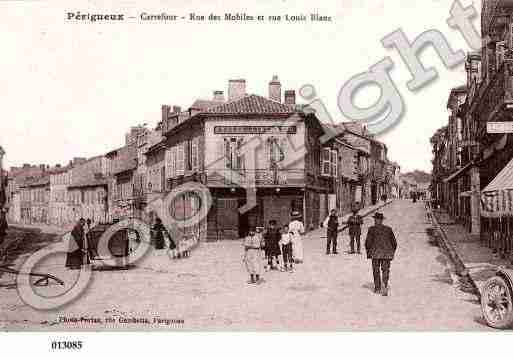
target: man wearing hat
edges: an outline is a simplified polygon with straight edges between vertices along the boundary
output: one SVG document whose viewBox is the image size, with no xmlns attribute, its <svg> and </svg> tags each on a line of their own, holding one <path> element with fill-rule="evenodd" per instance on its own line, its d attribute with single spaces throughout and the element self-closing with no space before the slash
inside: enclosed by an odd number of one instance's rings
<svg viewBox="0 0 513 359">
<path fill-rule="evenodd" d="M 392 228 L 383 224 L 384 217 L 382 213 L 376 212 L 373 217 L 375 221 L 375 224 L 369 228 L 365 243 L 365 246 L 368 258 L 372 260 L 372 265 L 374 281 L 374 289 L 375 293 L 380 293 L 384 296 L 388 296 L 388 282 L 389 278 L 390 264 L 394 257 L 395 252 L 397 248 L 397 243 Z"/>
</svg>

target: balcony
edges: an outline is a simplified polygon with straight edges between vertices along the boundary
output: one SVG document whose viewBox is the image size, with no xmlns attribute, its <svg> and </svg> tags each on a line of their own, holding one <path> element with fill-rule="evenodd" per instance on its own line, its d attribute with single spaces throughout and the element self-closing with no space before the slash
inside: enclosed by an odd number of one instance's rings
<svg viewBox="0 0 513 359">
<path fill-rule="evenodd" d="M 223 169 L 221 170 L 212 170 L 207 175 L 207 185 L 213 187 L 241 187 L 250 186 L 253 184 L 258 187 L 273 187 L 277 186 L 284 187 L 300 187 L 305 185 L 305 171 L 302 169 L 267 169 L 245 170 L 235 170 Z"/>
<path fill-rule="evenodd" d="M 513 0 L 489 0 L 488 4 L 484 10 L 482 24 L 483 31 L 485 35 L 496 32 L 501 33 L 508 22 L 508 18 L 512 11 L 513 5 Z"/>
<path fill-rule="evenodd" d="M 487 84 L 483 84 L 480 89 L 477 97 L 471 109 L 475 119 L 478 121 L 480 130 L 479 131 L 477 141 L 486 144 L 494 141 L 496 136 L 491 136 L 486 134 L 486 123 L 491 122 L 496 122 L 509 121 L 513 112 L 513 59 L 509 59 L 503 63 Z"/>
</svg>

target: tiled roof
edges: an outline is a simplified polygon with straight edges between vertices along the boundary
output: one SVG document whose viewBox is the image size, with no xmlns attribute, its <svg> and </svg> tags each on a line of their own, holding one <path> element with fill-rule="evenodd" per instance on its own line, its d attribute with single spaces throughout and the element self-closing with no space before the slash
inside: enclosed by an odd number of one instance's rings
<svg viewBox="0 0 513 359">
<path fill-rule="evenodd" d="M 105 178 L 86 178 L 77 181 L 68 187 L 71 188 L 91 187 L 95 187 L 107 185 L 107 179 Z"/>
<path fill-rule="evenodd" d="M 163 140 L 159 142 L 150 146 L 145 154 L 148 155 L 156 151 L 162 150 L 166 148 L 166 142 L 167 141 Z"/>
<path fill-rule="evenodd" d="M 201 110 L 203 111 L 216 106 L 220 105 L 220 102 L 216 101 L 208 100 L 197 99 L 191 106 L 191 109 L 196 109 Z"/>
<path fill-rule="evenodd" d="M 223 114 L 291 114 L 295 112 L 295 107 L 290 105 L 283 104 L 279 102 L 273 101 L 258 95 L 248 95 L 241 98 L 225 103 L 220 104 L 216 106 L 208 108 L 204 113 Z"/>
<path fill-rule="evenodd" d="M 27 179 L 23 185 L 21 186 L 26 187 L 32 187 L 45 186 L 50 184 L 50 177 L 48 176 L 44 176 L 46 177 L 31 179 Z"/>
<path fill-rule="evenodd" d="M 113 173 L 116 174 L 135 169 L 137 166 L 137 149 L 133 145 L 129 146 L 122 147 L 118 152 L 118 156 L 114 160 L 114 166 Z"/>
</svg>

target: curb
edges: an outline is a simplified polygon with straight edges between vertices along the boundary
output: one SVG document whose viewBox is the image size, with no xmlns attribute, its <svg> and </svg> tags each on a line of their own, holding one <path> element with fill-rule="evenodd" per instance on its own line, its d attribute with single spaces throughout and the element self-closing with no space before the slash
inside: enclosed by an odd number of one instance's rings
<svg viewBox="0 0 513 359">
<path fill-rule="evenodd" d="M 480 301 L 481 297 L 479 288 L 476 284 L 469 271 L 462 260 L 452 244 L 450 242 L 443 228 L 439 223 L 438 219 L 433 211 L 429 207 L 427 211 L 430 216 L 431 222 L 433 226 L 433 233 L 431 234 L 448 254 L 449 258 L 454 265 L 456 273 L 463 281 L 464 286 L 469 284 L 471 292 L 477 296 Z"/>
</svg>

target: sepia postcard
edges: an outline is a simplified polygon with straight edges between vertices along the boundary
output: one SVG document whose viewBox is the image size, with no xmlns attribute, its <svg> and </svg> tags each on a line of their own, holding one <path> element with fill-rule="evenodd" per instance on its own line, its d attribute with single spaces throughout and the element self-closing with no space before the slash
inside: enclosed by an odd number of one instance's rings
<svg viewBox="0 0 513 359">
<path fill-rule="evenodd" d="M 314 2 L 303 0 L 233 1 L 196 0 L 102 1 L 0 0 L 0 74 L 0 332 L 50 332 L 56 338 L 83 332 L 235 332 L 510 332 L 513 327 L 513 0 L 390 0 L 345 0 Z M 81 350 L 81 341 L 52 339 L 49 351 Z"/>
</svg>

